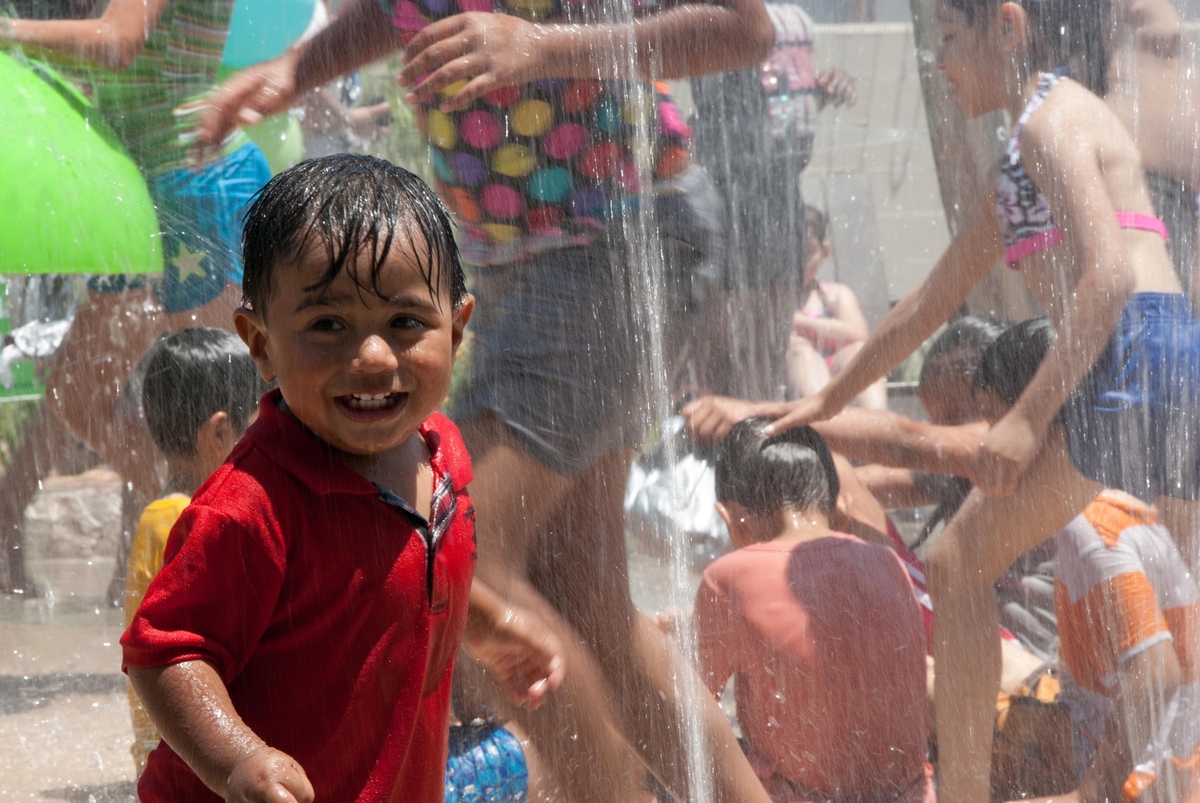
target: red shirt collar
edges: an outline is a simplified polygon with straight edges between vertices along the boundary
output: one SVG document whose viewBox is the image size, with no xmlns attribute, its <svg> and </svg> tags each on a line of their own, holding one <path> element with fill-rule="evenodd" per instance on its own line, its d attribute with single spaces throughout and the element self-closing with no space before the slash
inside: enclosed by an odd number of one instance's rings
<svg viewBox="0 0 1200 803">
<path fill-rule="evenodd" d="M 259 448 L 273 461 L 317 494 L 358 494 L 378 496 L 379 490 L 374 484 L 339 460 L 330 446 L 322 441 L 292 416 L 280 409 L 281 391 L 274 388 L 260 399 L 258 420 L 248 430 L 235 454 L 245 448 Z M 418 428 L 428 448 L 435 477 L 450 474 L 455 490 L 462 490 L 472 481 L 472 470 L 468 454 L 455 425 L 442 414 L 435 412 Z"/>
</svg>

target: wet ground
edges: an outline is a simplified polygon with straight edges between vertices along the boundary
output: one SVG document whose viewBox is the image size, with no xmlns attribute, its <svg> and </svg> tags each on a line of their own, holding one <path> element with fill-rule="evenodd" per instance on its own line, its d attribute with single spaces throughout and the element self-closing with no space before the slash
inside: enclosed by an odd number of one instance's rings
<svg viewBox="0 0 1200 803">
<path fill-rule="evenodd" d="M 115 561 L 110 558 L 73 559 L 59 558 L 31 561 L 32 575 L 42 581 L 48 594 L 41 600 L 24 600 L 0 596 L 0 800 L 63 801 L 70 803 L 114 803 L 134 800 L 134 769 L 129 750 L 131 738 L 124 676 L 120 672 L 119 640 L 124 614 L 102 606 Z"/>
</svg>

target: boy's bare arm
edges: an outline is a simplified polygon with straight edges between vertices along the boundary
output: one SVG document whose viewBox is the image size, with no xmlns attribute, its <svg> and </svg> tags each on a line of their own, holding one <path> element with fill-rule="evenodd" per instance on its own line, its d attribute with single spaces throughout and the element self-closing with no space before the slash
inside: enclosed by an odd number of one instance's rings
<svg viewBox="0 0 1200 803">
<path fill-rule="evenodd" d="M 933 473 L 963 477 L 974 481 L 978 463 L 981 442 L 988 432 L 988 424 L 981 422 L 958 426 L 940 426 L 917 421 L 894 412 L 848 408 L 832 418 L 812 425 L 829 443 L 831 449 L 859 461 Z"/>
<path fill-rule="evenodd" d="M 267 745 L 243 722 L 234 708 L 224 684 L 215 669 L 204 661 L 195 660 L 173 665 L 148 669 L 128 668 L 131 683 L 162 737 L 213 792 L 230 802 L 285 803 L 311 803 L 314 792 L 303 770 L 290 756 Z"/>
<path fill-rule="evenodd" d="M 537 614 L 511 606 L 476 577 L 472 584 L 463 644 L 472 655 L 487 668 L 504 688 L 515 705 L 526 704 L 534 710 L 540 705 L 545 695 L 561 685 L 564 675 L 561 643 Z"/>
</svg>

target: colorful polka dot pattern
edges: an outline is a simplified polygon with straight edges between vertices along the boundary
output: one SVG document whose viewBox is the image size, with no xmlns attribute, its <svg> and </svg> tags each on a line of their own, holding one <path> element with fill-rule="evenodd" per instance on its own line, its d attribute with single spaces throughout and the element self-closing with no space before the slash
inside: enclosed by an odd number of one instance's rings
<svg viewBox="0 0 1200 803">
<path fill-rule="evenodd" d="M 439 194 L 456 214 L 471 240 L 462 245 L 465 260 L 485 264 L 503 263 L 548 248 L 587 243 L 610 224 L 650 180 L 671 178 L 687 167 L 689 132 L 662 86 L 588 80 L 551 79 L 497 89 L 461 112 L 443 113 L 435 106 L 459 88 L 450 86 L 418 111 L 418 123 L 431 144 L 431 159 Z M 535 21 L 573 20 L 592 13 L 591 0 L 381 0 L 403 38 L 409 38 L 432 21 L 464 11 L 495 11 Z M 653 166 L 653 176 L 645 175 L 639 165 Z"/>
</svg>

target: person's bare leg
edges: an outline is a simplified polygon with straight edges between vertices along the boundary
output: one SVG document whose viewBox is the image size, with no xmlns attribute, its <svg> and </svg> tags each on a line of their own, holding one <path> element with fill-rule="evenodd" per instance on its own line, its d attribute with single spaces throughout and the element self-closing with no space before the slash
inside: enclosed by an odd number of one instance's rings
<svg viewBox="0 0 1200 803">
<path fill-rule="evenodd" d="M 165 331 L 207 325 L 231 330 L 233 313 L 240 299 L 240 288 L 229 284 L 222 295 L 195 310 L 166 315 L 147 289 L 108 294 L 90 293 L 86 303 L 80 308 L 56 356 L 55 366 L 47 382 L 47 398 L 54 413 L 128 483 L 122 502 L 130 508 L 122 518 L 135 520 L 146 503 L 160 492 L 165 465 L 140 414 L 137 400 L 122 399 L 131 373 L 150 346 Z M 124 589 L 127 552 L 121 549 L 108 592 L 109 602 L 117 604 Z"/>
<path fill-rule="evenodd" d="M 1167 497 L 1160 497 L 1155 500 L 1161 520 L 1172 535 L 1191 572 L 1195 575 L 1200 569 L 1200 503 Z"/>
<path fill-rule="evenodd" d="M 789 399 L 803 398 L 814 395 L 827 385 L 831 378 L 830 371 L 823 358 L 808 339 L 800 335 L 792 334 L 789 339 L 786 355 L 787 394 Z"/>
<path fill-rule="evenodd" d="M 887 410 L 887 382 L 886 377 L 882 377 L 856 397 L 857 405 L 866 409 Z M 831 371 L 835 375 L 845 367 L 849 362 L 862 348 L 862 341 L 845 345 L 834 354 L 832 362 Z"/>
<path fill-rule="evenodd" d="M 489 703 L 524 728 L 564 801 L 628 803 L 637 798 L 644 769 L 616 727 L 617 715 L 609 689 L 587 643 L 527 581 L 527 558 L 545 540 L 538 537 L 576 482 L 541 465 L 514 441 L 505 425 L 490 415 L 459 424 L 475 467 L 470 492 L 476 511 L 478 552 L 476 576 L 513 603 L 538 615 L 555 631 L 564 647 L 565 682 L 534 712 L 513 708 L 473 661 L 462 660 L 457 669 L 466 694 L 484 695 Z"/>
<path fill-rule="evenodd" d="M 161 484 L 161 458 L 143 421 L 128 413 L 138 406 L 119 404 L 133 368 L 157 338 L 166 331 L 199 326 L 213 326 L 231 330 L 233 312 L 240 298 L 240 289 L 231 284 L 220 297 L 192 311 L 166 315 L 153 299 L 149 290 L 134 290 L 110 294 L 92 292 L 78 313 L 57 355 L 55 366 L 47 382 L 47 397 L 55 413 L 143 498 L 153 498 Z"/>
<path fill-rule="evenodd" d="M 1015 559 L 1065 526 L 1104 488 L 1078 474 L 1068 457 L 1061 430 L 1053 429 L 1036 460 L 1027 469 L 1015 493 L 1007 497 L 988 497 L 974 490 L 930 550 L 925 564 L 935 611 L 936 706 L 939 753 L 939 798 L 956 803 L 986 803 L 990 797 L 989 783 L 995 704 L 1001 673 L 1001 653 L 997 638 L 998 614 L 993 589 L 994 582 Z"/>
<path fill-rule="evenodd" d="M 68 437 L 61 423 L 53 414 L 47 401 L 43 398 L 34 414 L 24 426 L 20 445 L 11 460 L 0 484 L 0 558 L 5 571 L 0 578 L 0 593 L 31 594 L 35 589 L 31 588 L 26 571 L 23 532 L 24 512 L 38 490 L 38 483 L 48 472 L 58 454 L 66 445 Z"/>
<path fill-rule="evenodd" d="M 573 493 L 564 502 L 564 516 L 553 522 L 541 549 L 530 556 L 534 585 L 590 645 L 609 683 L 625 737 L 664 785 L 680 800 L 694 800 L 697 780 L 711 789 L 714 801 L 767 801 L 765 792 L 737 743 L 722 712 L 689 663 L 669 647 L 666 636 L 635 608 L 630 597 L 624 530 L 623 494 L 631 455 L 624 451 L 611 453 L 578 480 Z M 692 746 L 688 743 L 680 717 L 685 709 L 698 713 L 709 778 L 696 780 L 689 773 Z M 682 691 L 689 687 L 695 696 L 689 700 Z"/>
<path fill-rule="evenodd" d="M 161 484 L 160 457 L 146 428 L 122 419 L 119 402 L 129 377 L 138 360 L 165 329 L 165 317 L 147 288 L 116 293 L 90 293 L 86 303 L 81 306 L 57 354 L 55 366 L 47 381 L 47 397 L 55 414 L 145 499 L 153 498 Z"/>
</svg>

